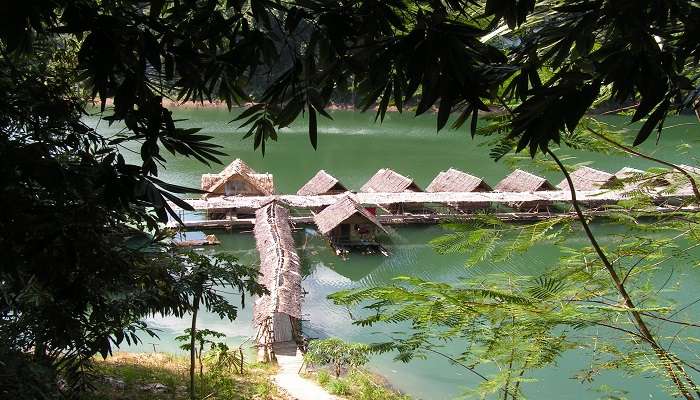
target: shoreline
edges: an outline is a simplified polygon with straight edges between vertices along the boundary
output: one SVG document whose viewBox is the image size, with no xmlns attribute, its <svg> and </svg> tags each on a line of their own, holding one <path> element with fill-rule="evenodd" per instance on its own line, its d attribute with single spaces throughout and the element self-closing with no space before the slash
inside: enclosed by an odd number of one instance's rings
<svg viewBox="0 0 700 400">
<path fill-rule="evenodd" d="M 201 109 L 224 110 L 228 110 L 227 104 L 219 100 L 200 102 L 195 101 L 181 102 L 171 99 L 163 98 L 162 105 L 169 109 L 196 110 Z M 337 103 L 331 102 L 325 108 L 326 111 L 342 111 L 363 112 L 353 104 L 349 103 Z M 485 112 L 479 110 L 479 115 L 498 114 L 505 111 L 499 106 L 493 105 L 493 111 Z M 257 103 L 252 102 L 248 102 L 240 105 L 232 105 L 231 109 L 246 108 Z M 413 113 L 417 106 L 414 105 L 410 106 L 405 106 L 402 113 Z M 101 103 L 97 100 L 88 100 L 88 106 L 99 108 Z M 398 107 L 391 105 L 386 110 L 387 113 L 399 113 Z M 438 112 L 438 107 L 433 105 L 426 113 L 434 114 Z M 106 107 L 113 107 L 113 98 L 108 98 L 105 103 Z M 378 108 L 376 104 L 365 111 L 377 112 Z M 453 111 L 454 115 L 459 111 Z"/>
<path fill-rule="evenodd" d="M 162 104 L 165 108 L 184 109 L 229 109 L 225 102 L 218 100 L 200 102 L 196 101 L 181 102 L 163 97 Z M 361 111 L 353 105 L 349 103 L 335 103 L 331 102 L 324 110 L 337 111 Z M 245 108 L 257 103 L 248 102 L 240 105 L 233 104 L 231 109 L 240 108 Z M 100 107 L 100 102 L 96 99 L 94 100 L 88 100 L 88 105 L 95 107 Z M 108 98 L 105 103 L 106 107 L 109 107 L 113 106 L 113 98 Z M 394 106 L 389 106 L 386 112 L 398 112 L 398 109 Z M 371 108 L 376 111 L 377 107 Z"/>
</svg>

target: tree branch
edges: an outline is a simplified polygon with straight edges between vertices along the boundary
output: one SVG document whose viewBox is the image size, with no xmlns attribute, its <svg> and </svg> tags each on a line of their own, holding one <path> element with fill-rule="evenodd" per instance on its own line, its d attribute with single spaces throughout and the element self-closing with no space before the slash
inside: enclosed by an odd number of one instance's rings
<svg viewBox="0 0 700 400">
<path fill-rule="evenodd" d="M 695 197 L 695 202 L 700 202 L 700 191 L 695 180 L 691 174 L 679 166 L 675 164 L 650 156 L 630 148 L 607 137 L 589 127 L 585 128 L 597 137 L 613 145 L 630 154 L 664 165 L 677 171 L 684 175 L 689 180 Z"/>
<path fill-rule="evenodd" d="M 692 382 L 680 363 L 672 358 L 656 341 L 654 337 L 644 321 L 640 312 L 636 310 L 635 305 L 617 273 L 591 231 L 576 196 L 576 191 L 572 180 L 566 168 L 554 153 L 549 148 L 545 151 L 555 162 L 564 175 L 567 182 L 571 195 L 571 202 L 589 241 L 608 272 L 619 294 L 622 298 L 643 338 L 652 348 L 664 366 L 670 377 L 682 395 L 689 400 L 693 399 L 692 395 L 678 376 L 678 372 L 685 377 L 685 381 Z M 697 396 L 700 400 L 700 392 L 696 391 Z M 670 365 L 665 360 L 674 366 L 676 370 Z M 696 387 L 692 383 L 690 387 Z"/>
</svg>

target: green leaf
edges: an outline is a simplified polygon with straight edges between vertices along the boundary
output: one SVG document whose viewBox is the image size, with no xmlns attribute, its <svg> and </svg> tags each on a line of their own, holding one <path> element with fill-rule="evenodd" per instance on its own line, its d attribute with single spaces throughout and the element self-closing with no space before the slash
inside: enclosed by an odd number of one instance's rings
<svg viewBox="0 0 700 400">
<path fill-rule="evenodd" d="M 309 105 L 308 109 L 309 115 L 309 123 L 308 127 L 309 131 L 309 138 L 312 146 L 316 151 L 317 147 L 317 121 L 316 112 L 313 106 Z"/>
</svg>

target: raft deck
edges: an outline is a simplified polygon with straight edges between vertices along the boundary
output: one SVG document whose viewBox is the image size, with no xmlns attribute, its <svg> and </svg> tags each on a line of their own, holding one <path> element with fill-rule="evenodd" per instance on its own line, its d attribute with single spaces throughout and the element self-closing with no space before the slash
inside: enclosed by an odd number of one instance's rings
<svg viewBox="0 0 700 400">
<path fill-rule="evenodd" d="M 435 193 L 413 192 L 391 193 L 356 193 L 350 194 L 360 203 L 366 207 L 376 207 L 384 210 L 398 206 L 409 205 L 413 207 L 411 212 L 377 215 L 378 220 L 383 224 L 391 225 L 402 224 L 436 224 L 447 221 L 471 220 L 479 212 L 487 212 L 497 218 L 508 221 L 537 221 L 565 215 L 575 215 L 570 209 L 556 210 L 554 206 L 568 206 L 571 201 L 570 191 L 517 192 L 441 192 Z M 239 209 L 258 209 L 273 201 L 308 214 L 302 215 L 290 216 L 290 222 L 295 225 L 313 224 L 311 210 L 331 205 L 347 194 L 306 196 L 294 195 L 256 196 L 235 196 L 185 200 L 196 211 L 210 213 L 218 213 Z M 585 213 L 592 216 L 603 216 L 610 212 L 605 206 L 614 205 L 630 196 L 629 192 L 608 190 L 576 191 L 577 201 L 587 209 Z M 249 228 L 255 225 L 255 218 L 229 218 L 225 219 L 189 220 L 183 218 L 184 229 L 224 229 Z M 676 205 L 694 198 L 692 194 L 671 194 L 659 193 L 653 196 L 654 202 L 660 205 L 643 210 L 652 213 L 664 213 L 682 211 L 698 211 L 697 206 L 690 205 L 681 207 Z M 549 210 L 539 209 L 531 212 L 517 211 L 502 211 L 513 204 L 534 203 L 552 205 Z M 466 205 L 473 204 L 490 204 L 502 209 L 486 208 L 474 209 L 466 214 L 453 206 L 456 204 Z M 428 210 L 433 205 L 448 211 Z M 424 206 L 425 212 L 415 209 L 416 204 Z M 171 207 L 176 210 L 185 211 L 171 203 Z M 170 226 L 177 227 L 177 223 L 173 221 Z"/>
</svg>

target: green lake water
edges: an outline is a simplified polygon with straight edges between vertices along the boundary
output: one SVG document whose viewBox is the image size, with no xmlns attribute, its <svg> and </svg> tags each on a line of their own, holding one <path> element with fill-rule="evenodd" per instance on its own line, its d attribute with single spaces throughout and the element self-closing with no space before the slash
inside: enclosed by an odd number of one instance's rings
<svg viewBox="0 0 700 400">
<path fill-rule="evenodd" d="M 231 124 L 232 114 L 218 109 L 177 110 L 177 117 L 187 119 L 182 125 L 202 128 L 204 134 L 212 135 L 230 157 L 224 163 L 239 157 L 257 170 L 274 174 L 277 193 L 293 193 L 319 169 L 324 169 L 340 179 L 347 187 L 356 190 L 379 168 L 388 167 L 413 178 L 424 188 L 439 171 L 452 167 L 483 177 L 493 185 L 512 170 L 504 162 L 495 163 L 488 156 L 489 149 L 483 140 L 472 140 L 465 129 L 436 134 L 433 116 L 417 118 L 408 115 L 388 114 L 383 124 L 374 124 L 372 113 L 334 112 L 334 121 L 320 120 L 318 151 L 314 151 L 309 144 L 303 120 L 282 131 L 278 143 L 268 143 L 265 156 L 253 151 L 251 140 L 241 140 L 242 133 Z M 355 255 L 344 261 L 333 255 L 323 241 L 308 230 L 295 233 L 305 272 L 303 287 L 308 292 L 302 305 L 305 316 L 304 331 L 311 337 L 338 336 L 348 340 L 368 342 L 386 340 L 388 334 L 403 329 L 396 326 L 361 328 L 352 324 L 348 311 L 329 302 L 325 297 L 338 290 L 387 283 L 399 275 L 411 275 L 437 281 L 454 282 L 461 277 L 475 277 L 488 273 L 509 273 L 535 275 L 546 268 L 556 265 L 559 249 L 552 245 L 543 245 L 525 254 L 499 264 L 488 263 L 467 269 L 464 265 L 465 256 L 439 256 L 426 243 L 444 231 L 439 226 L 393 228 L 388 257 Z M 534 373 L 531 377 L 539 381 L 526 385 L 526 394 L 532 399 L 596 399 L 602 396 L 596 389 L 603 385 L 627 391 L 630 399 L 662 399 L 668 397 L 658 385 L 660 380 L 645 376 L 632 377 L 621 374 L 602 374 L 591 383 L 581 383 L 571 377 L 591 361 L 584 352 L 569 352 L 562 357 L 556 366 Z M 370 368 L 387 378 L 392 385 L 420 399 L 447 399 L 456 397 L 480 382 L 472 375 L 440 358 L 414 361 L 408 364 L 394 362 L 389 355 L 375 358 Z M 698 142 L 691 140 L 690 146 L 679 146 L 682 139 L 692 138 L 697 130 L 696 119 L 689 117 L 678 117 L 667 123 L 677 126 L 666 131 L 659 145 L 650 143 L 643 146 L 644 151 L 677 162 L 698 164 Z M 161 177 L 169 182 L 197 187 L 201 173 L 218 172 L 222 166 L 208 167 L 183 157 L 170 157 Z M 232 343 L 240 343 L 252 335 L 252 307 L 245 307 L 235 322 L 223 321 L 212 315 L 201 315 L 200 326 L 224 332 Z M 148 322 L 161 330 L 159 342 L 146 338 L 143 345 L 130 349 L 136 351 L 150 350 L 153 346 L 162 351 L 178 351 L 173 339 L 189 325 L 189 321 L 172 318 L 153 318 Z M 231 252 L 247 263 L 258 262 L 252 235 L 248 233 L 227 233 L 216 231 L 222 245 L 206 252 Z M 635 158 L 584 153 L 562 150 L 561 154 L 579 156 L 574 162 L 592 161 L 592 167 L 614 172 L 624 166 L 642 168 L 657 167 L 653 163 Z M 668 287 L 698 288 L 700 281 L 700 273 L 684 265 L 682 260 L 672 260 L 662 266 L 659 279 L 665 280 L 671 271 Z M 563 178 L 556 171 L 543 171 L 526 162 L 518 167 L 546 176 L 555 184 Z M 596 232 L 604 239 L 618 232 L 619 228 L 595 224 Z M 118 132 L 119 126 L 110 127 L 102 120 L 97 128 L 107 135 Z M 694 289 L 677 297 L 680 303 L 694 299 Z M 456 352 L 461 346 L 458 342 L 446 346 L 446 351 Z M 138 155 L 126 152 L 125 156 L 132 162 L 138 162 Z M 573 237 L 572 243 L 586 245 L 584 237 Z M 690 307 L 686 312 L 697 317 L 699 308 Z M 93 126 L 98 125 L 98 117 L 87 119 Z M 610 118 L 609 122 L 622 124 L 622 120 Z"/>
</svg>

